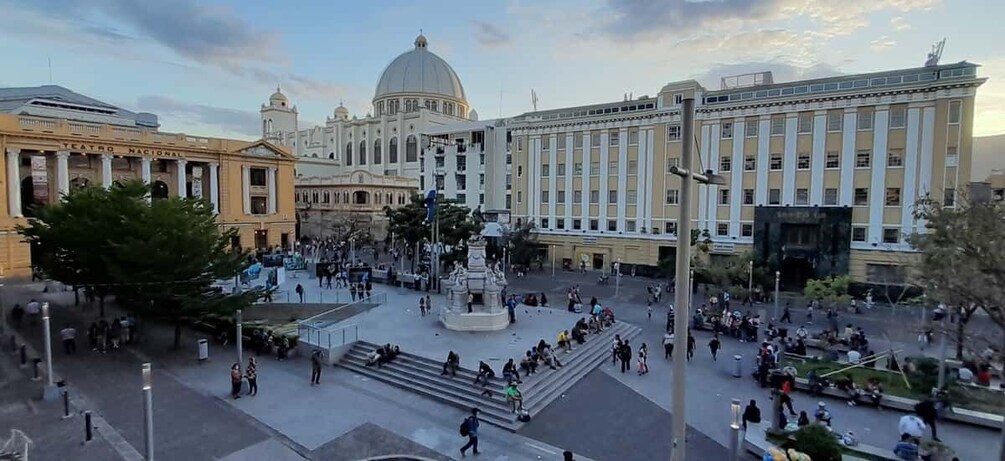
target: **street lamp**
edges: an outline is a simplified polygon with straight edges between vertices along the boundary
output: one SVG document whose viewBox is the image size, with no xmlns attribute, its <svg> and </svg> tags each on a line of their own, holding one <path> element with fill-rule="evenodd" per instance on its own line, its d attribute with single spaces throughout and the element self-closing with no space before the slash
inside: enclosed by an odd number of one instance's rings
<svg viewBox="0 0 1005 461">
<path fill-rule="evenodd" d="M 731 411 L 730 435 L 729 457 L 730 461 L 738 461 L 741 442 L 740 444 L 740 432 L 742 421 L 742 417 L 741 404 L 739 399 L 732 399 L 730 407 Z"/>
<path fill-rule="evenodd" d="M 615 296 L 617 297 L 619 293 L 620 283 L 620 279 L 621 271 L 620 273 L 621 258 L 619 257 L 614 265 L 614 269 L 616 280 L 616 291 Z"/>
<path fill-rule="evenodd" d="M 144 404 L 144 408 L 145 430 L 144 434 L 145 448 L 146 454 L 145 461 L 154 461 L 153 411 L 152 410 L 152 372 L 150 363 L 143 363 L 141 368 L 143 381 L 142 388 Z"/>
<path fill-rule="evenodd" d="M 705 184 L 726 185 L 725 179 L 708 171 L 704 174 L 696 173 L 691 170 L 694 153 L 694 98 L 688 97 L 682 101 L 682 154 L 680 167 L 672 166 L 670 172 L 682 178 L 678 202 L 684 205 L 678 207 L 678 223 L 676 265 L 675 273 L 681 275 L 690 273 L 691 193 L 692 180 Z M 685 393 L 686 354 L 679 353 L 673 358 L 672 441 L 672 461 L 685 461 L 686 443 L 686 397 Z M 689 282 L 685 277 L 677 276 L 675 284 L 675 302 L 677 306 L 674 313 L 674 348 L 681 352 L 686 350 L 688 337 L 689 301 L 690 297 Z"/>
<path fill-rule="evenodd" d="M 243 366 L 243 330 L 242 326 L 243 322 L 243 315 L 241 309 L 237 309 L 235 313 L 236 339 L 235 337 L 237 356 L 237 362 L 239 367 Z"/>
<path fill-rule="evenodd" d="M 43 393 L 43 400 L 51 400 L 58 397 L 58 392 L 54 382 L 52 358 L 51 332 L 50 311 L 50 306 L 48 302 L 42 302 L 42 311 L 44 347 L 47 377 L 47 383 L 44 388 Z"/>
<path fill-rule="evenodd" d="M 694 271 L 692 268 L 689 272 L 689 289 L 687 298 L 688 300 L 687 309 L 690 309 L 690 306 L 693 301 L 694 285 Z"/>
<path fill-rule="evenodd" d="M 748 298 L 753 302 L 753 290 L 752 286 L 753 282 L 752 278 L 753 272 L 753 262 L 752 260 L 748 262 Z"/>
<path fill-rule="evenodd" d="M 555 250 L 555 244 L 551 245 L 551 254 L 552 276 L 554 279 L 555 275 L 555 263 L 556 259 Z"/>
<path fill-rule="evenodd" d="M 774 305 L 773 321 L 778 319 L 779 299 L 780 274 L 780 271 L 776 270 L 775 275 Z"/>
</svg>

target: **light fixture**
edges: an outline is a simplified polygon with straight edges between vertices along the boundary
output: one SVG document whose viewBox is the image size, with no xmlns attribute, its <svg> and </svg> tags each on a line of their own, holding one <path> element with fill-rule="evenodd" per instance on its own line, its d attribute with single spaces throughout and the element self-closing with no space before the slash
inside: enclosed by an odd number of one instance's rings
<svg viewBox="0 0 1005 461">
<path fill-rule="evenodd" d="M 148 390 L 152 389 L 152 385 L 151 364 L 149 363 L 143 363 L 142 368 L 143 390 Z"/>
<path fill-rule="evenodd" d="M 741 405 L 740 400 L 736 399 L 732 399 L 731 406 L 730 405 L 731 413 L 731 422 L 730 427 L 733 429 L 740 429 L 742 421 L 742 416 Z"/>
<path fill-rule="evenodd" d="M 50 318 L 49 309 L 49 303 L 47 302 L 43 302 L 42 305 L 42 318 L 47 320 Z"/>
</svg>

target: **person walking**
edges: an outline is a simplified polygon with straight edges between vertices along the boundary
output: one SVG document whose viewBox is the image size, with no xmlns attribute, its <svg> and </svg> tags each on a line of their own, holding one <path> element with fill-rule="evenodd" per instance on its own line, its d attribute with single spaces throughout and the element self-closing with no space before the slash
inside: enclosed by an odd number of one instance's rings
<svg viewBox="0 0 1005 461">
<path fill-rule="evenodd" d="M 426 314 L 428 315 L 432 313 L 432 304 L 431 299 L 429 295 L 426 295 L 425 298 Z M 366 289 L 368 298 L 370 295 L 369 293 L 370 289 Z"/>
<path fill-rule="evenodd" d="M 638 373 L 640 376 L 648 373 L 648 367 L 647 363 L 648 349 L 646 343 L 642 343 L 638 353 Z"/>
<path fill-rule="evenodd" d="M 672 356 L 674 348 L 674 335 L 670 332 L 665 332 L 663 339 L 663 343 L 665 354 L 665 359 L 667 360 L 672 359 Z"/>
<path fill-rule="evenodd" d="M 621 339 L 620 334 L 616 334 L 612 347 L 612 365 L 617 365 L 617 363 L 622 344 L 622 340 Z"/>
<path fill-rule="evenodd" d="M 234 363 L 231 368 L 230 372 L 232 388 L 231 386 L 231 396 L 235 399 L 239 399 L 241 391 L 242 383 L 243 378 L 240 369 L 240 363 Z"/>
<path fill-rule="evenodd" d="M 941 440 L 937 437 L 937 431 L 936 422 L 938 414 L 934 401 L 930 399 L 926 399 L 916 404 L 914 409 L 916 414 L 918 415 L 927 426 L 931 428 L 932 435 L 932 439 L 939 441 Z"/>
<path fill-rule="evenodd" d="M 312 371 L 311 378 L 311 386 L 320 384 L 321 371 L 322 367 L 321 354 L 320 350 L 316 350 L 312 353 L 311 362 Z"/>
<path fill-rule="evenodd" d="M 426 314 L 426 309 L 425 298 L 421 296 L 420 296 L 419 300 L 419 304 L 420 316 L 425 316 Z"/>
<path fill-rule="evenodd" d="M 694 354 L 696 343 L 694 336 L 689 332 L 687 342 L 687 360 L 689 363 Z"/>
<path fill-rule="evenodd" d="M 474 455 L 481 454 L 478 450 L 478 433 L 479 423 L 478 416 L 479 408 L 471 408 L 471 414 L 462 422 L 461 431 L 461 435 L 468 437 L 468 442 L 459 449 L 462 457 L 466 457 L 466 452 L 470 447 Z"/>
<path fill-rule="evenodd" d="M 64 350 L 67 355 L 72 355 L 76 350 L 76 343 L 75 341 L 76 331 L 73 327 L 68 326 L 60 331 L 60 336 L 62 340 L 64 346 Z"/>
<path fill-rule="evenodd" d="M 721 348 L 721 344 L 717 333 L 711 339 L 708 344 L 709 349 L 712 355 L 713 361 L 717 361 L 717 354 L 720 348 Z"/>
<path fill-rule="evenodd" d="M 787 323 L 792 324 L 791 315 L 791 303 L 787 302 L 783 310 L 783 314 L 779 320 L 779 323 Z"/>
<path fill-rule="evenodd" d="M 624 373 L 631 369 L 630 362 L 632 355 L 632 350 L 628 340 L 625 338 L 620 349 L 619 358 L 621 361 L 621 372 Z"/>
<path fill-rule="evenodd" d="M 256 396 L 258 388 L 257 383 L 257 363 L 255 357 L 250 357 L 245 372 L 245 377 L 248 379 L 249 387 L 248 396 Z"/>
</svg>

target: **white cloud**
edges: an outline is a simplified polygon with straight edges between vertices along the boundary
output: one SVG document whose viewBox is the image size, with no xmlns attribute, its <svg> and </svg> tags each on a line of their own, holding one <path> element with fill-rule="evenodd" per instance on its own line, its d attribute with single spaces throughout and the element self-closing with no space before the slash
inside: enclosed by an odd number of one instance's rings
<svg viewBox="0 0 1005 461">
<path fill-rule="evenodd" d="M 890 22 L 890 26 L 896 31 L 903 31 L 911 29 L 912 26 L 908 23 L 906 19 L 898 16 L 891 19 Z"/>
<path fill-rule="evenodd" d="M 512 36 L 495 25 L 483 21 L 473 20 L 472 25 L 475 30 L 475 35 L 478 42 L 485 47 L 497 47 L 509 45 L 512 41 Z"/>
<path fill-rule="evenodd" d="M 896 43 L 895 41 L 884 35 L 870 42 L 871 48 L 875 51 L 880 51 L 894 46 Z"/>
<path fill-rule="evenodd" d="M 974 129 L 974 136 L 983 136 L 997 134 L 1005 134 L 1005 81 L 992 77 L 977 90 Z M 980 62 L 982 66 L 978 71 L 981 76 L 1005 75 L 1005 55 Z"/>
</svg>

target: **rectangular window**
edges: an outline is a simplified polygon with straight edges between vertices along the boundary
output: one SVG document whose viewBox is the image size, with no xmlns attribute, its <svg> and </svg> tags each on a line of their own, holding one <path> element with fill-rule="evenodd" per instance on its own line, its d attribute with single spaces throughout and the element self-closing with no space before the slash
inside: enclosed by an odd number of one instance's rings
<svg viewBox="0 0 1005 461">
<path fill-rule="evenodd" d="M 560 230 L 564 230 L 565 228 L 565 220 L 563 219 L 556 219 L 556 228 Z"/>
<path fill-rule="evenodd" d="M 618 203 L 618 197 L 617 190 L 611 190 L 609 191 L 608 204 L 610 205 L 614 205 Z"/>
<path fill-rule="evenodd" d="M 522 203 L 522 191 L 517 191 L 517 203 L 520 204 Z"/>
<path fill-rule="evenodd" d="M 873 127 L 873 112 L 859 112 L 857 120 L 857 130 L 871 130 Z"/>
<path fill-rule="evenodd" d="M 856 168 L 866 168 L 870 167 L 871 163 L 871 150 L 858 150 L 856 153 Z"/>
<path fill-rule="evenodd" d="M 267 197 L 261 196 L 251 196 L 251 214 L 258 215 L 264 215 L 268 213 L 267 208 Z"/>
<path fill-rule="evenodd" d="M 944 190 L 944 197 L 943 206 L 948 207 L 955 207 L 955 188 L 948 188 Z"/>
<path fill-rule="evenodd" d="M 721 125 L 721 139 L 731 139 L 733 136 L 733 126 L 732 122 L 723 122 Z"/>
<path fill-rule="evenodd" d="M 674 105 L 678 106 L 682 105 L 683 99 L 683 94 L 681 93 L 675 93 L 673 96 L 673 101 Z"/>
<path fill-rule="evenodd" d="M 744 158 L 744 171 L 756 171 L 756 156 L 752 155 L 746 155 Z"/>
<path fill-rule="evenodd" d="M 825 164 L 825 168 L 830 169 L 836 169 L 840 167 L 840 151 L 827 151 L 826 154 Z"/>
<path fill-rule="evenodd" d="M 505 206 L 507 209 L 512 208 L 512 196 L 508 194 L 507 194 L 505 198 Z M 480 194 L 483 195 L 485 194 Z"/>
<path fill-rule="evenodd" d="M 900 237 L 900 230 L 896 228 L 883 228 L 883 243 L 892 244 L 899 243 Z"/>
<path fill-rule="evenodd" d="M 590 203 L 593 204 L 598 204 L 599 202 L 599 191 L 595 190 L 594 190 L 590 192 Z"/>
<path fill-rule="evenodd" d="M 629 189 L 626 193 L 626 204 L 636 204 L 638 199 L 637 192 L 636 190 Z"/>
<path fill-rule="evenodd" d="M 575 133 L 574 136 L 574 147 L 577 148 L 582 148 L 583 146 L 583 136 L 579 133 Z"/>
<path fill-rule="evenodd" d="M 628 169 L 627 174 L 632 175 L 637 175 L 638 171 L 638 161 L 636 160 L 629 160 L 628 163 Z"/>
<path fill-rule="evenodd" d="M 601 141 L 601 137 L 599 132 L 592 132 L 591 135 L 591 146 L 594 147 L 600 147 Z"/>
<path fill-rule="evenodd" d="M 636 232 L 636 221 L 634 220 L 627 220 L 626 223 L 626 231 L 629 232 Z"/>
<path fill-rule="evenodd" d="M 888 162 L 888 167 L 903 167 L 903 159 L 904 149 L 891 149 L 888 153 L 887 164 Z"/>
<path fill-rule="evenodd" d="M 609 134 L 609 145 L 612 146 L 618 146 L 620 137 L 620 135 L 618 131 L 610 131 Z"/>
<path fill-rule="evenodd" d="M 842 131 L 843 125 L 843 114 L 839 111 L 833 111 L 828 113 L 827 126 L 828 132 L 838 132 Z"/>
<path fill-rule="evenodd" d="M 669 205 L 677 205 L 679 202 L 679 191 L 676 189 L 668 189 L 666 192 L 666 203 Z"/>
<path fill-rule="evenodd" d="M 639 137 L 638 138 L 639 131 L 636 129 L 633 129 L 629 130 L 629 145 L 637 145 Z"/>
<path fill-rule="evenodd" d="M 607 223 L 607 230 L 610 232 L 616 232 L 617 230 L 616 220 L 608 220 Z"/>
<path fill-rule="evenodd" d="M 776 116 L 771 118 L 771 135 L 774 136 L 784 135 L 785 127 L 785 118 L 782 116 Z"/>
<path fill-rule="evenodd" d="M 749 119 L 745 121 L 745 137 L 757 137 L 758 135 L 759 119 Z"/>
<path fill-rule="evenodd" d="M 783 154 L 779 153 L 771 153 L 770 156 L 770 162 L 769 164 L 770 170 L 783 170 Z"/>
<path fill-rule="evenodd" d="M 563 134 L 561 134 L 557 136 L 557 148 L 560 149 L 565 149 L 566 147 L 566 136 Z"/>
<path fill-rule="evenodd" d="M 809 205 L 809 193 L 808 189 L 802 188 L 797 188 L 795 192 L 795 205 L 799 206 L 800 205 Z"/>
<path fill-rule="evenodd" d="M 619 162 L 615 160 L 609 162 L 609 169 L 608 174 L 611 175 L 617 175 L 618 173 L 618 168 Z"/>
<path fill-rule="evenodd" d="M 599 220 L 595 219 L 590 219 L 589 222 L 589 230 L 594 231 L 600 230 L 599 229 Z"/>
<path fill-rule="evenodd" d="M 856 188 L 854 191 L 854 206 L 864 206 L 868 205 L 868 188 Z"/>
<path fill-rule="evenodd" d="M 541 173 L 543 177 L 549 177 L 550 175 L 550 164 L 543 164 L 542 167 L 542 173 Z"/>
<path fill-rule="evenodd" d="M 768 199 L 769 205 L 779 205 L 781 201 L 780 198 L 781 193 L 780 189 L 773 188 L 775 189 L 769 189 L 769 197 Z"/>
<path fill-rule="evenodd" d="M 549 226 L 549 222 L 548 218 L 542 218 L 541 221 L 541 227 L 544 228 L 548 228 Z"/>
<path fill-rule="evenodd" d="M 727 155 L 723 155 L 720 159 L 720 172 L 731 172 L 731 156 Z"/>
<path fill-rule="evenodd" d="M 583 165 L 581 162 L 578 162 L 574 163 L 574 174 L 577 175 L 582 175 L 583 171 Z"/>
<path fill-rule="evenodd" d="M 743 205 L 754 205 L 754 189 L 743 189 Z"/>
<path fill-rule="evenodd" d="M 898 107 L 890 109 L 890 128 L 894 129 L 901 128 L 905 128 L 906 118 L 906 108 L 902 107 Z"/>
<path fill-rule="evenodd" d="M 566 172 L 566 164 L 564 163 L 559 163 L 557 166 L 557 175 L 560 176 L 565 176 Z"/>
<path fill-rule="evenodd" d="M 680 162 L 680 158 L 678 157 L 671 157 L 667 158 L 667 172 L 671 172 L 672 168 L 675 167 L 679 166 Z"/>
<path fill-rule="evenodd" d="M 805 170 L 810 169 L 811 165 L 811 154 L 804 152 L 798 154 L 797 163 L 797 169 Z"/>
<path fill-rule="evenodd" d="M 719 236 L 728 236 L 729 230 L 729 224 L 727 223 L 719 223 L 717 224 L 716 235 Z"/>
<path fill-rule="evenodd" d="M 947 147 L 945 161 L 947 167 L 956 167 L 958 164 L 958 147 L 954 146 Z"/>
<path fill-rule="evenodd" d="M 745 224 L 741 224 L 741 236 L 744 237 L 752 237 L 753 233 L 753 225 L 751 224 L 743 223 Z"/>
<path fill-rule="evenodd" d="M 720 189 L 719 192 L 719 204 L 722 205 L 728 205 L 730 200 L 730 198 L 729 189 Z"/>
<path fill-rule="evenodd" d="M 574 219 L 573 222 L 573 229 L 576 230 L 581 230 L 582 228 L 582 221 L 579 219 Z"/>
<path fill-rule="evenodd" d="M 564 190 L 558 190 L 557 193 L 556 199 L 558 203 L 564 203 L 566 198 L 566 194 Z"/>
<path fill-rule="evenodd" d="M 548 190 L 544 190 L 542 191 L 541 192 L 541 202 L 544 203 L 549 201 L 550 195 Z"/>
<path fill-rule="evenodd" d="M 838 188 L 826 188 L 824 191 L 824 205 L 837 205 L 838 199 Z"/>
<path fill-rule="evenodd" d="M 267 173 L 266 169 L 262 168 L 250 168 L 249 174 L 250 178 L 250 185 L 252 186 L 265 187 L 267 184 Z"/>
<path fill-rule="evenodd" d="M 956 124 L 960 123 L 961 119 L 961 101 L 950 101 L 949 106 L 948 123 L 952 124 Z"/>
<path fill-rule="evenodd" d="M 541 137 L 540 142 L 543 151 L 549 151 L 550 149 L 550 136 L 545 136 Z"/>
<path fill-rule="evenodd" d="M 813 117 L 813 113 L 800 113 L 798 120 L 798 133 L 812 133 Z"/>
<path fill-rule="evenodd" d="M 574 191 L 573 192 L 573 202 L 577 204 L 582 203 L 582 191 L 580 190 L 576 190 Z"/>
<path fill-rule="evenodd" d="M 675 142 L 681 140 L 681 125 L 667 125 L 667 138 L 668 142 Z"/>
<path fill-rule="evenodd" d="M 866 242 L 867 229 L 864 227 L 852 227 L 852 242 Z"/>
<path fill-rule="evenodd" d="M 900 206 L 901 202 L 901 188 L 886 188 L 885 206 Z"/>
<path fill-rule="evenodd" d="M 677 223 L 675 222 L 665 222 L 664 225 L 664 233 L 669 235 L 673 235 L 677 233 Z"/>
<path fill-rule="evenodd" d="M 591 176 L 599 176 L 600 174 L 600 163 L 599 161 L 595 161 L 590 163 L 590 167 L 591 171 L 590 172 Z"/>
</svg>

